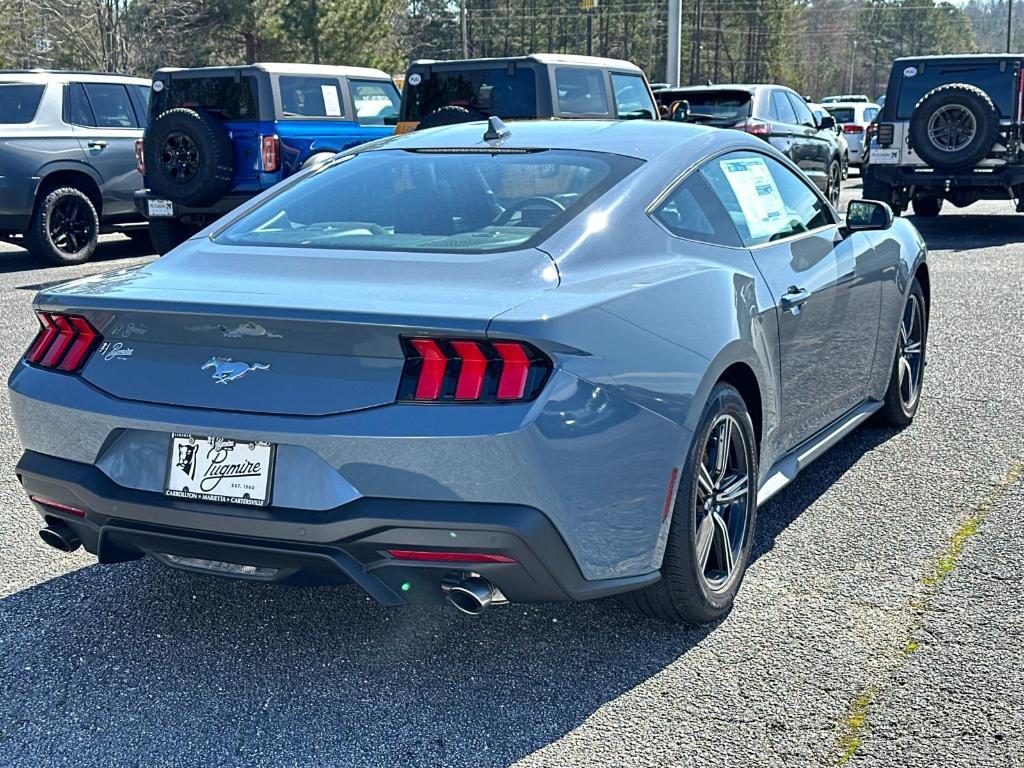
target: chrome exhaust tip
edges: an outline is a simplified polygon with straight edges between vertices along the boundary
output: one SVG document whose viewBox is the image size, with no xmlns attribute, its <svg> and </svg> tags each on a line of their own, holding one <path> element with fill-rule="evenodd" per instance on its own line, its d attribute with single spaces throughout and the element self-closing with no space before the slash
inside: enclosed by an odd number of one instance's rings
<svg viewBox="0 0 1024 768">
<path fill-rule="evenodd" d="M 470 574 L 445 584 L 441 586 L 448 600 L 456 609 L 465 614 L 475 616 L 482 613 L 493 604 L 500 604 L 508 601 L 503 594 L 488 581 L 477 574 Z"/>
<path fill-rule="evenodd" d="M 81 541 L 70 526 L 59 520 L 52 520 L 47 526 L 39 531 L 40 539 L 49 546 L 63 552 L 68 553 L 75 551 L 81 546 Z"/>
</svg>

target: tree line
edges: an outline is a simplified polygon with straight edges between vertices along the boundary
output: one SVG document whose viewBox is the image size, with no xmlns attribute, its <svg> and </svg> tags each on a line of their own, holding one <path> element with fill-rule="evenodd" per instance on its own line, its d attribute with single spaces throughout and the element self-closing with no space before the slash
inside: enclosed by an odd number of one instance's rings
<svg viewBox="0 0 1024 768">
<path fill-rule="evenodd" d="M 664 80 L 668 26 L 665 0 L 425 0 L 60 0 L 0 0 L 0 67 L 80 68 L 147 75 L 160 66 L 183 67 L 263 61 L 292 61 L 375 66 L 397 74 L 414 58 L 460 58 L 464 50 L 471 56 L 500 56 L 539 52 L 587 53 L 631 60 L 642 67 L 653 82 Z M 877 94 L 883 91 L 890 61 L 900 55 L 1004 50 L 1007 0 L 974 0 L 958 5 L 937 0 L 682 0 L 681 74 L 683 82 L 780 81 L 810 95 L 850 91 Z M 1024 6 L 1017 15 L 1018 38 L 1024 45 Z"/>
</svg>

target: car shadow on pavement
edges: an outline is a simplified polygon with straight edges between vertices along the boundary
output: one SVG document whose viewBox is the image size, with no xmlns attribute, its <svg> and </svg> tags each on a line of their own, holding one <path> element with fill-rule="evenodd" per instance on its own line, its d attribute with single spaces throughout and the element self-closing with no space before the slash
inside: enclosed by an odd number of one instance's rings
<svg viewBox="0 0 1024 768">
<path fill-rule="evenodd" d="M 957 209 L 945 208 L 943 213 L 936 217 L 927 217 L 908 215 L 907 219 L 919 230 L 930 250 L 944 250 L 963 251 L 1019 243 L 1024 232 L 1024 215 L 1014 213 L 1012 205 L 1008 203 L 1006 215 L 979 214 L 971 215 L 966 208 L 962 213 Z"/>
<path fill-rule="evenodd" d="M 123 237 L 117 238 L 105 238 L 98 243 L 96 250 L 89 263 L 96 263 L 153 255 L 152 245 L 145 239 L 140 242 Z M 0 250 L 0 273 L 6 273 L 59 268 L 44 260 L 33 256 L 23 249 L 14 246 L 13 248 Z"/>
<path fill-rule="evenodd" d="M 705 638 L 716 626 L 677 627 L 642 618 L 616 598 L 580 604 L 497 607 L 474 619 L 441 607 L 384 609 L 353 587 L 289 589 L 171 571 L 150 560 L 112 566 L 89 566 L 0 600 L 0 742 L 7 765 L 175 765 L 300 765 L 504 766 L 564 736 L 606 703 L 654 676 Z M 892 431 L 862 428 L 841 443 L 761 510 L 754 558 L 769 552 L 777 536 L 865 453 L 888 438 Z"/>
</svg>

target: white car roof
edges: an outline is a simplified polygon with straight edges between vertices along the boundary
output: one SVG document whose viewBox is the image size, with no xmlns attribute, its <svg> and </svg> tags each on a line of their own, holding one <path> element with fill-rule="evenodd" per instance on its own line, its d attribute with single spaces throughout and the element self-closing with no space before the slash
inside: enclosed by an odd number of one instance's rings
<svg viewBox="0 0 1024 768">
<path fill-rule="evenodd" d="M 54 82 L 80 82 L 133 84 L 148 86 L 152 82 L 148 79 L 116 74 L 75 71 L 41 70 L 12 70 L 4 71 L 0 70 L 0 82 L 9 83 L 13 82 L 43 84 Z"/>
<path fill-rule="evenodd" d="M 543 53 L 534 53 L 523 56 L 499 57 L 491 58 L 448 60 L 422 59 L 417 60 L 411 63 L 417 65 L 444 64 L 485 63 L 489 61 L 506 62 L 510 60 L 531 60 L 544 64 L 586 66 L 625 70 L 642 74 L 642 70 L 636 65 L 629 61 L 610 58 L 579 55 Z"/>
<path fill-rule="evenodd" d="M 158 69 L 159 73 L 194 72 L 199 75 L 205 72 L 231 71 L 245 69 L 254 69 L 266 72 L 270 74 L 338 76 L 355 77 L 384 80 L 391 80 L 391 76 L 382 70 L 363 67 L 305 64 L 266 62 L 262 62 L 249 65 L 234 65 L 186 68 L 176 68 L 170 67 Z"/>
</svg>

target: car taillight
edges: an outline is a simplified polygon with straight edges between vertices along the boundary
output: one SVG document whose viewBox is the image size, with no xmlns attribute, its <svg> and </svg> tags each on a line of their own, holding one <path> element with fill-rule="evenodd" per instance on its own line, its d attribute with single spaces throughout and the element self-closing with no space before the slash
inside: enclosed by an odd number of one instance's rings
<svg viewBox="0 0 1024 768">
<path fill-rule="evenodd" d="M 864 132 L 864 127 L 860 125 L 854 124 L 845 124 L 841 127 L 844 133 L 860 133 Z"/>
<path fill-rule="evenodd" d="M 875 136 L 876 134 L 880 146 L 887 147 L 893 144 L 895 128 L 893 124 L 889 123 L 878 123 L 875 129 Z"/>
<path fill-rule="evenodd" d="M 770 133 L 770 123 L 756 118 L 749 118 L 734 125 L 733 127 L 753 135 L 760 136 L 768 136 Z"/>
<path fill-rule="evenodd" d="M 40 367 L 68 372 L 76 372 L 80 370 L 90 355 L 103 339 L 98 332 L 83 316 L 56 313 L 36 312 L 42 327 L 25 356 L 27 362 Z"/>
<path fill-rule="evenodd" d="M 142 139 L 139 139 L 134 142 L 134 146 L 137 171 L 144 176 L 146 171 L 144 156 L 144 144 Z"/>
<path fill-rule="evenodd" d="M 513 558 L 503 555 L 490 553 L 476 552 L 446 551 L 388 549 L 387 554 L 396 559 L 429 562 L 471 563 L 487 563 L 514 564 L 518 562 Z"/>
<path fill-rule="evenodd" d="M 279 137 L 275 135 L 261 137 L 262 168 L 264 172 L 270 172 L 277 171 L 279 166 Z"/>
<path fill-rule="evenodd" d="M 534 399 L 540 391 L 552 369 L 551 361 L 541 352 L 528 344 L 512 341 L 490 341 L 466 339 L 402 338 L 406 360 L 398 395 L 398 400 L 420 402 L 460 402 L 469 403 L 522 402 Z"/>
</svg>

